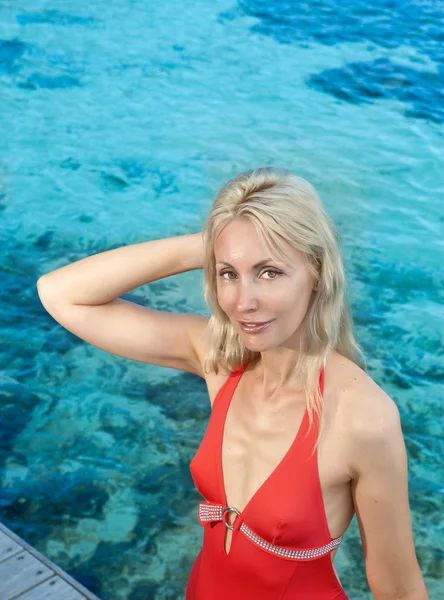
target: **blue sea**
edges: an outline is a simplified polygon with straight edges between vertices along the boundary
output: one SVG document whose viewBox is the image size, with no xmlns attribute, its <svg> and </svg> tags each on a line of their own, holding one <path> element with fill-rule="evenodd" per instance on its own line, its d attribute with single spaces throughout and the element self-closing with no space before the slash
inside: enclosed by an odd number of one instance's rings
<svg viewBox="0 0 444 600">
<path fill-rule="evenodd" d="M 92 254 L 128 244 L 199 231 L 217 191 L 234 175 L 259 165 L 285 167 L 313 183 L 340 231 L 357 336 L 366 354 L 370 376 L 398 403 L 409 457 L 409 491 L 416 553 L 432 600 L 444 597 L 442 510 L 443 403 L 444 117 L 444 3 L 428 0 L 363 2 L 264 0 L 165 1 L 3 0 L 0 4 L 0 240 L 1 244 L 0 453 L 0 520 L 104 600 L 182 600 L 191 565 L 201 546 L 202 530 L 196 519 L 199 498 L 188 469 L 207 425 L 210 409 L 204 381 L 192 375 L 124 360 L 90 346 L 63 329 L 45 312 L 37 296 L 36 281 L 42 274 Z M 201 291 L 203 274 L 197 270 L 141 287 L 127 297 L 156 309 L 208 314 Z M 358 530 L 354 519 L 335 560 L 343 586 L 352 600 L 370 600 Z"/>
</svg>

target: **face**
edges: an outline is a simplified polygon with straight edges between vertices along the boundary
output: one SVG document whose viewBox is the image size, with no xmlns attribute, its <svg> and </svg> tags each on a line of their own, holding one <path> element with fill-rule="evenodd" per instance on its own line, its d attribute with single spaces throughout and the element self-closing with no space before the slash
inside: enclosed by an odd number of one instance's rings
<svg viewBox="0 0 444 600">
<path fill-rule="evenodd" d="M 252 223 L 247 220 L 234 220 L 222 230 L 215 243 L 215 253 L 217 288 L 217 294 L 219 305 L 229 318 L 244 344 L 249 350 L 261 352 L 279 346 L 297 348 L 298 331 L 308 309 L 315 285 L 315 281 L 309 271 L 306 257 L 303 253 L 286 243 L 286 259 L 273 260 Z"/>
</svg>

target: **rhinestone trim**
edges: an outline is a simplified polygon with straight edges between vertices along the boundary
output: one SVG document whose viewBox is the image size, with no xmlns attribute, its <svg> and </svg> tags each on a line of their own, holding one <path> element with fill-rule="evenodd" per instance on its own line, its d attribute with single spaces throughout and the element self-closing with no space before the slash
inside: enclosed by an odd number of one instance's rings
<svg viewBox="0 0 444 600">
<path fill-rule="evenodd" d="M 330 541 L 330 542 L 322 546 L 314 548 L 301 550 L 292 549 L 280 546 L 274 545 L 260 537 L 243 522 L 242 523 L 239 530 L 252 542 L 264 550 L 285 559 L 303 561 L 312 560 L 324 556 L 340 545 L 343 535 Z M 200 524 L 204 525 L 210 522 L 222 521 L 224 509 L 223 505 L 204 502 L 200 502 L 198 509 L 198 517 Z"/>
<path fill-rule="evenodd" d="M 221 505 L 200 502 L 198 509 L 198 521 L 202 524 L 214 521 L 221 521 L 223 516 L 223 506 Z"/>
<path fill-rule="evenodd" d="M 341 536 L 322 546 L 310 549 L 302 550 L 296 550 L 271 544 L 256 534 L 242 522 L 240 529 L 247 537 L 250 540 L 265 550 L 269 552 L 284 558 L 301 561 L 314 559 L 326 555 L 340 544 L 343 536 Z"/>
</svg>

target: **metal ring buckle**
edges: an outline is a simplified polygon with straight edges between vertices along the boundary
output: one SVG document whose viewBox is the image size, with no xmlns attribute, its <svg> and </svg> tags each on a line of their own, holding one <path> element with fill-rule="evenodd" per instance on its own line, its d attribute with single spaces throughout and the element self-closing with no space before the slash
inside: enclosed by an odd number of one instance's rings
<svg viewBox="0 0 444 600">
<path fill-rule="evenodd" d="M 228 506 L 224 508 L 223 507 L 222 516 L 222 521 L 228 529 L 233 530 L 233 526 L 229 525 L 228 520 L 227 522 L 224 518 L 224 514 L 226 513 L 233 512 L 239 515 L 241 514 L 237 509 L 233 507 Z"/>
</svg>

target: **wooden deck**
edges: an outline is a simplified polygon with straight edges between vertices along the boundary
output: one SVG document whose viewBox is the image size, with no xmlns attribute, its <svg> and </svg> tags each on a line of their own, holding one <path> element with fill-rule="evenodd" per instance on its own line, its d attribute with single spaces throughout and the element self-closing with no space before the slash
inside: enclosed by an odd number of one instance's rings
<svg viewBox="0 0 444 600">
<path fill-rule="evenodd" d="M 99 600 L 99 598 L 89 591 L 41 554 L 2 524 L 0 522 L 0 600 Z"/>
</svg>

